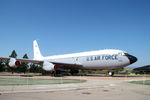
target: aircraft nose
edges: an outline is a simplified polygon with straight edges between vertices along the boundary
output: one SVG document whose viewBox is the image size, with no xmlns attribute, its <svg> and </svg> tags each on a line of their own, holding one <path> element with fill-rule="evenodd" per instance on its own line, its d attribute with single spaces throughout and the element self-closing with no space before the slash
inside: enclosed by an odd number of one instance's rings
<svg viewBox="0 0 150 100">
<path fill-rule="evenodd" d="M 130 62 L 130 64 L 131 64 L 137 61 L 138 59 L 136 57 L 126 53 L 125 55 L 127 56 Z"/>
</svg>

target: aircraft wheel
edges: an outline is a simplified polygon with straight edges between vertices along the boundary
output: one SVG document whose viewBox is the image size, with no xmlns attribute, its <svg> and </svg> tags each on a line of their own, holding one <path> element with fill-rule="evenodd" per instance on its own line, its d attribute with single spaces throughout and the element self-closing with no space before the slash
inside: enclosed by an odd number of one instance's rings
<svg viewBox="0 0 150 100">
<path fill-rule="evenodd" d="M 112 71 L 108 72 L 109 77 L 110 76 L 113 76 L 114 74 L 114 72 L 110 72 Z"/>
</svg>

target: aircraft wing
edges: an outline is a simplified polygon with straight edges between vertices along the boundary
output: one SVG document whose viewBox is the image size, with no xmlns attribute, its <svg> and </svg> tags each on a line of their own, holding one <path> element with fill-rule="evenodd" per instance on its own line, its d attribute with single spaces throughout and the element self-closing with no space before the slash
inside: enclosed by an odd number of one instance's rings
<svg viewBox="0 0 150 100">
<path fill-rule="evenodd" d="M 25 62 L 30 63 L 34 63 L 39 64 L 43 63 L 43 61 L 35 60 L 23 59 L 16 59 L 16 61 Z M 0 57 L 0 60 L 9 61 L 10 59 L 11 58 L 4 57 Z"/>
<path fill-rule="evenodd" d="M 65 69 L 76 68 L 80 68 L 80 70 L 83 66 L 79 63 L 69 62 L 71 63 L 65 62 L 61 61 L 63 62 L 51 61 L 53 62 L 48 62 L 51 63 L 61 68 Z M 42 64 L 43 64 L 44 61 L 37 60 L 23 59 L 16 59 L 16 61 L 29 63 Z M 11 58 L 4 57 L 0 57 L 0 60 L 9 61 L 10 59 Z"/>
</svg>

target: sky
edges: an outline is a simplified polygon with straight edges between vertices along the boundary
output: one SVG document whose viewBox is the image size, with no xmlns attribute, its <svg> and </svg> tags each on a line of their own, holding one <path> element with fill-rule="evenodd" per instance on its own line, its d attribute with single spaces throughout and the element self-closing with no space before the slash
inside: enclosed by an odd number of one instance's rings
<svg viewBox="0 0 150 100">
<path fill-rule="evenodd" d="M 0 57 L 8 57 L 11 53 L 15 49 L 20 59 L 26 52 L 31 60 L 33 56 L 32 44 L 33 40 L 37 40 L 43 56 L 46 56 L 71 53 L 105 49 L 117 49 L 125 51 L 137 57 L 138 61 L 130 66 L 138 67 L 150 64 L 150 0 L 0 0 Z"/>
</svg>

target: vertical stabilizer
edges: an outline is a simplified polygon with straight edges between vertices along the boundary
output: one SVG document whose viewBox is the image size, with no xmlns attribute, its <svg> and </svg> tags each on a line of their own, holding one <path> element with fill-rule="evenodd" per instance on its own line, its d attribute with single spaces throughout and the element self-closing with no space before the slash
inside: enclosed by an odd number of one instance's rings
<svg viewBox="0 0 150 100">
<path fill-rule="evenodd" d="M 38 45 L 36 40 L 34 40 L 33 43 L 33 50 L 34 56 L 34 60 L 39 60 L 43 58 L 43 57 L 41 53 Z"/>
</svg>

